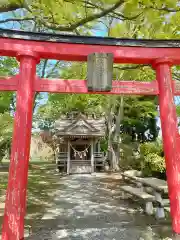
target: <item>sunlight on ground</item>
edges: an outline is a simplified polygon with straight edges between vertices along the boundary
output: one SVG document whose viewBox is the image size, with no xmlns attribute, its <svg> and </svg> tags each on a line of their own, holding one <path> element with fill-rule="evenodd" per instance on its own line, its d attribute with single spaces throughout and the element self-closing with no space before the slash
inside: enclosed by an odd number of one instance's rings
<svg viewBox="0 0 180 240">
<path fill-rule="evenodd" d="M 53 171 L 40 170 L 31 169 L 29 172 L 28 197 L 26 224 L 32 227 L 33 235 L 28 237 L 28 239 L 38 240 L 45 239 L 68 239 L 82 240 L 95 239 L 105 239 L 109 240 L 113 239 L 123 240 L 136 239 L 141 240 L 146 239 L 145 235 L 154 239 L 163 239 L 159 237 L 155 238 L 158 233 L 164 237 L 169 236 L 171 227 L 168 223 L 162 225 L 150 217 L 144 216 L 142 210 L 137 203 L 132 203 L 127 196 L 124 200 L 122 192 L 118 189 L 122 183 L 118 174 L 110 175 L 106 174 L 102 174 L 61 176 Z M 1 186 L 5 187 L 7 183 L 7 173 L 0 173 Z M 0 221 L 2 221 L 4 203 L 0 203 Z"/>
<path fill-rule="evenodd" d="M 60 186 L 55 193 L 50 207 L 47 207 L 45 212 L 39 224 L 39 229 L 35 225 L 33 231 L 34 234 L 27 239 L 39 240 L 42 239 L 62 239 L 66 240 L 71 239 L 79 240 L 92 239 L 103 239 L 112 240 L 110 239 L 127 240 L 131 239 L 135 240 L 152 239 L 157 240 L 162 239 L 158 236 L 157 238 L 158 231 L 163 232 L 164 235 L 169 233 L 170 225 L 165 225 L 155 224 L 155 220 L 154 218 L 143 215 L 142 210 L 137 203 L 133 204 L 127 200 L 123 200 L 121 192 L 119 189 L 120 184 L 120 180 L 111 178 L 106 175 L 106 179 L 102 174 L 102 178 L 89 175 L 73 175 L 64 177 L 59 180 Z"/>
<path fill-rule="evenodd" d="M 49 207 L 51 206 L 51 202 L 50 200 L 53 195 L 53 193 L 58 187 L 59 186 L 55 183 L 59 181 L 59 176 L 53 174 L 49 172 L 43 171 L 39 169 L 31 169 L 30 171 L 29 169 L 28 190 L 28 197 L 26 221 L 28 223 L 30 223 L 41 217 L 45 208 L 45 207 Z M 4 209 L 5 191 L 7 186 L 8 174 L 8 170 L 6 169 L 7 170 L 0 171 L 0 224 L 2 224 Z M 46 167 L 45 163 L 43 166 Z"/>
</svg>

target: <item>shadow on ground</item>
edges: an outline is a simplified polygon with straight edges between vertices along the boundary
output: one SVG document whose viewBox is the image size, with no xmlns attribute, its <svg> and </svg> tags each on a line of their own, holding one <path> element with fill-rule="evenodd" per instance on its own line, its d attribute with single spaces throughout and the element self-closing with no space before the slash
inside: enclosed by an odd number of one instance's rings
<svg viewBox="0 0 180 240">
<path fill-rule="evenodd" d="M 56 190 L 60 188 L 61 185 L 60 180 L 60 176 L 51 171 L 36 169 L 31 168 L 29 171 L 28 184 L 28 197 L 27 206 L 26 225 L 30 225 L 34 224 L 41 219 L 46 209 L 46 208 L 51 206 L 51 199 Z M 1 168 L 0 173 L 0 226 L 2 223 L 3 219 L 5 194 L 5 190 L 7 186 L 8 176 L 8 168 Z"/>
<path fill-rule="evenodd" d="M 48 194 L 48 200 L 43 208 L 45 211 L 43 215 L 39 213 L 38 206 L 37 208 L 31 203 L 35 201 L 29 194 L 29 198 L 31 202 L 30 206 L 34 210 L 34 214 L 37 214 L 35 218 L 32 216 L 31 221 L 29 218 L 29 222 L 32 226 L 32 235 L 26 239 L 40 240 L 57 239 L 83 240 L 87 239 L 118 240 L 141 240 L 164 239 L 171 236 L 170 220 L 166 220 L 162 222 L 158 222 L 152 217 L 148 217 L 144 215 L 138 203 L 134 203 L 128 198 L 124 199 L 119 188 L 122 183 L 120 179 L 114 179 L 110 177 L 103 178 L 90 175 L 73 175 L 66 177 L 60 178 L 53 182 L 47 184 L 47 179 L 37 177 L 34 181 L 38 183 L 38 190 L 36 185 L 32 184 L 32 190 L 30 187 L 30 192 L 35 196 L 39 191 L 46 196 Z"/>
</svg>

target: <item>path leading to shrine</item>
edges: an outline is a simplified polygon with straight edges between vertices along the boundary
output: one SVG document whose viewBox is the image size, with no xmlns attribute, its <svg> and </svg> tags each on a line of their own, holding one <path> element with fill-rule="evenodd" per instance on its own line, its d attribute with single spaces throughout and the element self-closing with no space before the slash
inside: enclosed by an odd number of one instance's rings
<svg viewBox="0 0 180 240">
<path fill-rule="evenodd" d="M 166 237 L 170 236 L 171 225 L 167 222 L 159 223 L 152 217 L 145 216 L 140 208 L 138 203 L 134 203 L 127 199 L 123 199 L 122 193 L 119 189 L 120 184 L 123 184 L 117 175 L 109 176 L 97 175 L 74 175 L 63 177 L 59 179 L 59 188 L 52 196 L 53 201 L 51 203 L 45 210 L 45 212 L 41 220 L 32 227 L 34 233 L 26 239 L 41 240 L 57 239 L 70 240 L 86 240 L 90 239 L 97 240 L 128 240 L 132 239 L 134 240 L 171 239 Z"/>
</svg>

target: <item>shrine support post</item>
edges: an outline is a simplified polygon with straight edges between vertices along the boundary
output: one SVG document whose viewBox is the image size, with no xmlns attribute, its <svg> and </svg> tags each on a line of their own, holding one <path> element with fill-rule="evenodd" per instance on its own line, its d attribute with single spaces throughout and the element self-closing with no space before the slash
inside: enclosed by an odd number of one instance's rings
<svg viewBox="0 0 180 240">
<path fill-rule="evenodd" d="M 173 230 L 176 234 L 180 234 L 180 149 L 178 146 L 178 129 L 177 120 L 176 109 L 174 101 L 174 92 L 173 88 L 174 88 L 172 79 L 171 74 L 171 63 L 167 60 L 160 60 L 155 63 L 156 74 L 159 87 L 159 99 L 160 113 L 162 132 L 164 150 L 166 163 L 166 171 L 168 187 L 169 194 L 172 223 Z"/>
<path fill-rule="evenodd" d="M 67 160 L 67 174 L 70 174 L 70 163 L 71 159 L 69 158 L 71 157 L 70 152 L 71 150 L 70 141 L 68 138 L 68 147 Z"/>
<path fill-rule="evenodd" d="M 95 169 L 94 168 L 94 140 L 91 140 L 91 172 L 93 173 Z"/>
<path fill-rule="evenodd" d="M 24 221 L 26 206 L 26 192 L 27 188 L 28 168 L 29 160 L 30 144 L 32 123 L 33 103 L 33 99 L 34 95 L 33 90 L 33 83 L 35 79 L 36 73 L 36 69 L 37 59 L 35 55 L 31 52 L 27 52 L 26 54 L 23 53 L 18 55 L 18 59 L 20 62 L 20 70 L 18 86 L 17 93 L 17 102 L 15 118 L 14 123 L 14 130 L 13 135 L 11 157 L 9 173 L 7 192 L 6 197 L 4 218 L 2 232 L 2 240 L 19 240 L 24 239 Z"/>
</svg>

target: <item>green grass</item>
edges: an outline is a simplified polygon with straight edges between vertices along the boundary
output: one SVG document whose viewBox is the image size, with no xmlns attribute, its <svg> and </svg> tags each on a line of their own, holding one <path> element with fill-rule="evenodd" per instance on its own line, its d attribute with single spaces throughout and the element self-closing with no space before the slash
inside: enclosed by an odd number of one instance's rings
<svg viewBox="0 0 180 240">
<path fill-rule="evenodd" d="M 26 223 L 31 225 L 36 223 L 41 217 L 46 207 L 48 207 L 51 202 L 51 198 L 52 198 L 54 192 L 55 192 L 59 185 L 60 177 L 56 175 L 51 171 L 36 169 L 30 168 L 29 173 L 28 181 L 27 202 L 27 212 L 26 219 L 27 217 Z M 0 197 L 4 195 L 7 184 L 8 176 L 7 171 L 2 171 L 4 172 L 0 172 Z M 49 164 L 40 163 L 42 164 L 38 164 L 38 166 L 43 167 L 45 167 Z M 0 225 L 2 221 L 2 217 L 0 217 Z"/>
</svg>

